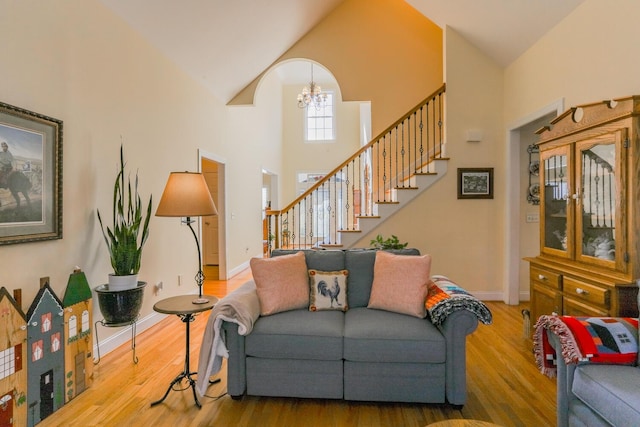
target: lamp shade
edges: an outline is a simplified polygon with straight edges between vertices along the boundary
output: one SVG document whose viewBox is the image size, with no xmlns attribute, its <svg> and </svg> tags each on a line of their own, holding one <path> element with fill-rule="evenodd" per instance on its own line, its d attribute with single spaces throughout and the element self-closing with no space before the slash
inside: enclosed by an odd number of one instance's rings
<svg viewBox="0 0 640 427">
<path fill-rule="evenodd" d="M 218 213 L 205 180 L 201 173 L 187 172 L 172 172 L 169 177 L 156 212 L 156 216 L 177 217 L 210 216 Z"/>
</svg>

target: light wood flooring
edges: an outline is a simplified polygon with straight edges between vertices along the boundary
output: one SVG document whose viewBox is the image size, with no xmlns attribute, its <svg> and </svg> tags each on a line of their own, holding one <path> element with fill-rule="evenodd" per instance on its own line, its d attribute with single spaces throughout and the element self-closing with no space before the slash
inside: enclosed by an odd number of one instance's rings
<svg viewBox="0 0 640 427">
<path fill-rule="evenodd" d="M 130 345 L 124 345 L 103 357 L 99 365 L 95 366 L 93 385 L 69 403 L 40 423 L 39 426 L 217 426 L 224 427 L 247 426 L 319 426 L 398 426 L 417 427 L 448 419 L 477 419 L 505 426 L 555 426 L 555 381 L 537 372 L 532 353 L 532 340 L 524 337 L 521 310 L 528 305 L 510 306 L 497 302 L 487 302 L 495 318 L 492 325 L 481 325 L 467 340 L 467 373 L 468 401 L 461 411 L 446 405 L 367 403 L 309 399 L 244 397 L 242 401 L 235 401 L 226 395 L 218 399 L 207 397 L 202 399 L 202 410 L 195 406 L 191 390 L 172 391 L 162 404 L 150 408 L 150 402 L 161 398 L 173 378 L 182 370 L 184 363 L 184 324 L 175 316 L 169 316 L 157 325 L 138 335 L 137 342 L 138 365 L 133 365 Z M 205 293 L 221 297 L 251 277 L 247 271 L 228 281 L 206 281 Z M 191 350 L 192 368 L 196 368 L 200 342 L 209 314 L 201 314 L 191 325 Z M 208 396 L 219 396 L 225 393 L 226 372 L 223 364 L 222 382 L 209 387 Z"/>
</svg>

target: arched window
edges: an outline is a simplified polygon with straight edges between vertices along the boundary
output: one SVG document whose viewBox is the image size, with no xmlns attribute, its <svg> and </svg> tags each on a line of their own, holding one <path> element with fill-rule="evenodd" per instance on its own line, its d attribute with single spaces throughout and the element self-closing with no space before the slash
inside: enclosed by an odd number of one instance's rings
<svg viewBox="0 0 640 427">
<path fill-rule="evenodd" d="M 82 333 L 88 332 L 90 327 L 89 312 L 88 310 L 84 310 L 82 313 L 82 323 L 81 328 Z"/>
<path fill-rule="evenodd" d="M 77 316 L 73 315 L 69 317 L 68 332 L 68 339 L 76 338 L 77 334 Z"/>
</svg>

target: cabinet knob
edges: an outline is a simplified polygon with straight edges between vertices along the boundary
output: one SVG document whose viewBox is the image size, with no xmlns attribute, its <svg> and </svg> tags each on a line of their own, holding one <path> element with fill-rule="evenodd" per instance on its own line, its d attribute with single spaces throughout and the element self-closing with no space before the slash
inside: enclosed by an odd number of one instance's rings
<svg viewBox="0 0 640 427">
<path fill-rule="evenodd" d="M 582 295 L 587 295 L 589 292 L 581 288 L 576 288 L 576 293 Z"/>
<path fill-rule="evenodd" d="M 539 280 L 547 280 L 547 277 L 541 274 L 539 274 L 538 277 Z"/>
</svg>

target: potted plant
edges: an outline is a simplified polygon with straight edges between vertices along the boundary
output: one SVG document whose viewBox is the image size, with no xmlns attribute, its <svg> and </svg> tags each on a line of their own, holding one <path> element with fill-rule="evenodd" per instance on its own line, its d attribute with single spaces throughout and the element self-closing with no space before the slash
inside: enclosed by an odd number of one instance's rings
<svg viewBox="0 0 640 427">
<path fill-rule="evenodd" d="M 143 247 L 148 237 L 152 205 L 152 196 L 150 196 L 143 223 L 143 215 L 141 199 L 138 190 L 138 177 L 137 172 L 134 185 L 132 189 L 130 177 L 125 182 L 125 167 L 123 151 L 122 144 L 120 150 L 120 169 L 115 179 L 113 197 L 113 223 L 112 228 L 104 227 L 99 208 L 97 214 L 103 236 L 109 252 L 113 273 L 109 275 L 109 288 L 115 290 L 135 287 L 137 283 L 137 275 L 140 268 Z"/>
<path fill-rule="evenodd" d="M 109 275 L 109 283 L 95 288 L 98 295 L 99 306 L 107 325 L 116 325 L 130 323 L 137 319 L 142 303 L 143 292 L 146 282 L 138 282 L 137 277 L 140 266 L 143 248 L 149 234 L 149 224 L 152 206 L 152 196 L 150 196 L 144 217 L 141 199 L 138 190 L 138 179 L 137 172 L 133 188 L 130 179 L 125 180 L 125 165 L 122 144 L 120 150 L 120 169 L 115 179 L 113 197 L 113 223 L 111 228 L 105 227 L 99 210 L 97 214 L 103 236 L 109 252 L 113 273 Z"/>
<path fill-rule="evenodd" d="M 370 246 L 375 249 L 379 250 L 390 249 L 404 249 L 409 243 L 402 243 L 401 244 L 397 236 L 393 235 L 390 238 L 384 239 L 382 235 L 378 234 L 375 239 L 370 240 Z"/>
</svg>

